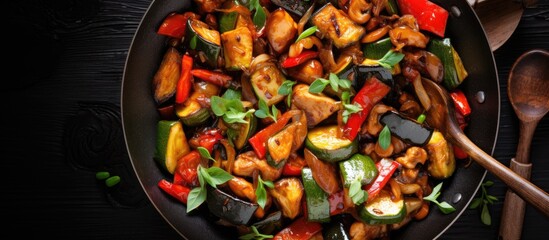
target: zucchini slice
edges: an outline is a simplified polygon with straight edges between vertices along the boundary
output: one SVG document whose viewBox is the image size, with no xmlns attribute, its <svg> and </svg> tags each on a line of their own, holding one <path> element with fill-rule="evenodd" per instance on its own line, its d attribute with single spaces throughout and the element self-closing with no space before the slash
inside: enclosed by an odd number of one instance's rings
<svg viewBox="0 0 549 240">
<path fill-rule="evenodd" d="M 359 210 L 358 208 L 359 215 L 364 222 L 368 224 L 393 224 L 398 223 L 402 221 L 406 215 L 406 206 L 403 198 L 396 201 L 392 201 L 390 193 L 384 190 L 381 190 L 375 199 L 372 200 L 365 204 L 360 205 Z"/>
<path fill-rule="evenodd" d="M 350 19 L 341 11 L 335 7 L 330 3 L 328 3 L 314 13 L 311 19 L 313 25 L 317 26 L 322 35 L 331 39 L 337 48 L 344 48 L 360 40 L 366 31 L 365 28 L 356 23 Z"/>
<path fill-rule="evenodd" d="M 175 121 L 169 120 L 160 120 L 157 124 L 156 146 L 154 158 L 161 167 L 165 170 L 171 174 L 173 174 L 177 165 L 177 161 L 186 154 L 190 152 L 190 147 L 187 142 L 186 136 L 184 131 L 183 126 L 180 121 L 176 120 Z"/>
<path fill-rule="evenodd" d="M 176 105 L 176 114 L 180 119 L 186 126 L 197 126 L 201 125 L 208 120 L 211 116 L 209 108 L 204 107 L 199 103 L 198 99 L 205 98 L 209 98 L 214 95 L 217 95 L 219 91 L 219 87 L 214 84 L 203 81 L 196 80 L 193 86 L 193 91 L 191 95 L 184 103 L 180 105 Z"/>
<path fill-rule="evenodd" d="M 266 159 L 269 164 L 274 167 L 278 168 L 283 165 L 283 163 L 287 160 L 291 153 L 294 137 L 296 130 L 296 125 L 290 124 L 285 128 L 269 138 L 267 141 L 267 152 Z"/>
<path fill-rule="evenodd" d="M 239 27 L 235 29 L 224 33 L 221 36 L 224 48 L 225 68 L 229 70 L 242 70 L 243 68 L 248 69 L 252 61 L 253 45 L 252 32 L 246 27 Z"/>
<path fill-rule="evenodd" d="M 365 185 L 369 184 L 372 180 L 376 178 L 378 174 L 378 171 L 376 166 L 372 159 L 368 156 L 356 153 L 350 159 L 343 161 L 339 162 L 339 166 L 343 185 L 344 187 L 349 188 L 354 181 L 360 181 L 361 185 Z"/>
<path fill-rule="evenodd" d="M 302 178 L 303 184 L 305 191 L 305 195 L 307 207 L 307 217 L 308 221 L 315 222 L 330 222 L 330 204 L 328 198 L 328 194 L 322 190 L 313 178 L 312 171 L 309 167 L 302 168 Z"/>
<path fill-rule="evenodd" d="M 218 62 L 218 58 L 221 52 L 221 39 L 220 34 L 217 30 L 211 29 L 209 25 L 199 20 L 193 19 L 188 19 L 185 39 L 184 41 L 185 45 L 190 47 L 190 48 L 199 52 L 199 54 L 203 55 L 207 64 L 214 68 L 217 68 Z"/>
<path fill-rule="evenodd" d="M 233 124 L 237 126 L 236 128 L 228 128 L 227 133 L 227 135 L 232 138 L 231 139 L 236 149 L 239 150 L 243 148 L 247 143 L 249 138 L 254 134 L 257 127 L 257 118 L 252 114 L 250 115 L 244 119 L 247 123 L 243 123 Z"/>
<path fill-rule="evenodd" d="M 433 39 L 431 40 L 427 50 L 437 56 L 441 60 L 444 67 L 443 85 L 449 90 L 452 90 L 461 84 L 468 75 L 467 71 L 464 67 L 460 57 L 453 47 L 449 38 L 445 38 L 443 39 Z"/>
<path fill-rule="evenodd" d="M 253 72 L 250 77 L 250 81 L 256 95 L 259 99 L 263 99 L 267 104 L 268 107 L 281 101 L 285 98 L 285 95 L 278 94 L 278 90 L 282 84 L 286 80 L 283 74 L 273 61 L 273 57 L 267 54 L 261 54 L 256 57 L 252 62 L 252 66 Z"/>
<path fill-rule="evenodd" d="M 309 131 L 306 138 L 305 142 L 305 146 L 316 156 L 320 159 L 325 161 L 332 162 L 338 162 L 349 158 L 358 151 L 358 141 L 356 137 L 352 142 L 346 138 L 337 138 L 338 125 L 329 125 L 314 128 Z"/>
</svg>

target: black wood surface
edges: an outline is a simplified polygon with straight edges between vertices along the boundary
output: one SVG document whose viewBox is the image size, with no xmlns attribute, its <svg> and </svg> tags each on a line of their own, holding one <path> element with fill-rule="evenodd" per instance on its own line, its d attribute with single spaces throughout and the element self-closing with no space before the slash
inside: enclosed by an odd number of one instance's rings
<svg viewBox="0 0 549 240">
<path fill-rule="evenodd" d="M 1 176 L 1 214 L 4 220 L 1 235 L 32 239 L 46 237 L 65 239 L 176 239 L 181 238 L 157 212 L 146 197 L 136 178 L 126 152 L 120 121 L 120 90 L 125 60 L 134 34 L 151 0 L 69 0 L 43 1 L 20 0 L 4 3 L 3 40 L 4 70 L 0 89 L 3 124 L 1 124 L 2 141 Z M 494 157 L 507 165 L 514 155 L 518 137 L 518 121 L 507 98 L 507 77 L 514 60 L 524 52 L 534 48 L 549 49 L 549 0 L 540 0 L 536 7 L 526 9 L 516 31 L 508 42 L 494 53 L 499 74 L 502 103 L 499 131 Z M 479 210 L 468 210 L 442 235 L 441 239 L 496 239 L 506 186 L 489 172 L 485 178 L 496 183 L 487 191 L 500 199 L 490 207 L 492 226 L 482 225 Z M 533 139 L 531 157 L 533 163 L 532 182 L 549 192 L 549 117 L 545 117 L 539 124 Z M 532 207 L 527 206 L 523 230 L 523 239 L 546 239 L 549 219 Z M 105 170 L 121 177 L 122 181 L 113 188 L 106 187 L 104 182 L 96 180 L 95 172 Z"/>
</svg>

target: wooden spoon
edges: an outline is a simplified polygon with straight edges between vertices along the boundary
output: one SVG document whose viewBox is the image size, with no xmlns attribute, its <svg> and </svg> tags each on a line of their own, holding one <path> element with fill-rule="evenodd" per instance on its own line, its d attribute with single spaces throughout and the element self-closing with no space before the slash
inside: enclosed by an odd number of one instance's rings
<svg viewBox="0 0 549 240">
<path fill-rule="evenodd" d="M 515 158 L 511 160 L 510 168 L 525 179 L 529 180 L 532 166 L 529 159 L 531 142 L 538 123 L 549 111 L 549 51 L 539 49 L 535 49 L 524 53 L 517 59 L 513 65 L 508 78 L 508 94 L 510 102 L 513 107 L 516 114 L 520 121 L 520 134 Z M 501 224 L 499 232 L 501 239 L 520 239 L 522 230 L 525 208 L 525 202 L 511 190 L 508 190 L 504 201 Z"/>
<path fill-rule="evenodd" d="M 454 105 L 447 91 L 437 83 L 427 79 L 422 79 L 423 85 L 426 91 L 430 93 L 431 102 L 431 106 L 427 112 L 426 120 L 429 125 L 440 130 L 448 141 L 464 150 L 466 153 L 480 165 L 500 179 L 512 189 L 516 193 L 539 210 L 544 214 L 549 217 L 549 194 L 545 192 L 504 165 L 492 157 L 477 146 L 468 138 L 460 128 L 455 116 L 455 112 Z"/>
</svg>

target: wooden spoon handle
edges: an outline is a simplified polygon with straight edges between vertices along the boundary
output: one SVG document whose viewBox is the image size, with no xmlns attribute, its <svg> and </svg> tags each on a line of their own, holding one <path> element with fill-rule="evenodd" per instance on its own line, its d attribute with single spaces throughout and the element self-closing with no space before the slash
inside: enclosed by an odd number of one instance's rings
<svg viewBox="0 0 549 240">
<path fill-rule="evenodd" d="M 525 203 L 522 198 L 517 195 L 511 190 L 507 190 L 504 202 L 500 226 L 499 239 L 506 240 L 521 239 L 522 229 L 524 217 L 525 207 Z M 511 159 L 510 168 L 519 175 L 528 180 L 530 179 L 531 170 L 532 164 L 530 163 L 525 164 L 517 162 L 514 158 Z"/>
<path fill-rule="evenodd" d="M 529 181 L 519 175 L 492 157 L 477 146 L 462 132 L 458 132 L 459 130 L 452 129 L 452 133 L 450 135 L 454 143 L 468 153 L 470 157 L 487 170 L 503 181 L 510 188 L 523 199 L 534 206 L 546 216 L 549 217 L 549 194 L 544 191 Z"/>
</svg>

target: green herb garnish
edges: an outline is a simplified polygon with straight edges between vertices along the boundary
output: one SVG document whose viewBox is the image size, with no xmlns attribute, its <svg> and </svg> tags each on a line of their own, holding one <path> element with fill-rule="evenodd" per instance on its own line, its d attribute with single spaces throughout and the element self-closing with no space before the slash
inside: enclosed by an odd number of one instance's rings
<svg viewBox="0 0 549 240">
<path fill-rule="evenodd" d="M 433 189 L 430 195 L 422 199 L 435 203 L 443 213 L 448 214 L 454 212 L 456 209 L 445 201 L 442 202 L 438 202 L 438 200 L 436 200 L 441 193 L 440 190 L 442 186 L 443 183 L 442 182 L 433 188 Z"/>
<path fill-rule="evenodd" d="M 339 86 L 345 89 L 349 89 L 351 86 L 351 81 L 346 79 L 340 79 L 336 74 L 332 73 L 329 74 L 329 79 L 319 78 L 312 82 L 309 88 L 309 92 L 312 93 L 321 93 L 329 83 L 333 90 L 337 92 L 339 90 Z"/>
<path fill-rule="evenodd" d="M 230 99 L 224 98 L 217 96 L 213 96 L 210 98 L 211 108 L 215 115 L 222 118 L 226 123 L 248 123 L 243 119 L 256 110 L 252 109 L 245 111 L 240 99 Z"/>
<path fill-rule="evenodd" d="M 349 188 L 349 196 L 352 200 L 355 205 L 358 205 L 363 203 L 367 200 L 368 196 L 368 192 L 362 189 L 362 185 L 360 181 L 361 180 L 356 180 L 352 182 Z"/>
<path fill-rule="evenodd" d="M 491 195 L 487 193 L 487 188 L 493 185 L 494 184 L 493 182 L 488 180 L 481 184 L 481 196 L 476 198 L 474 198 L 469 207 L 469 209 L 474 209 L 479 208 L 481 212 L 481 220 L 483 224 L 487 225 L 491 225 L 491 216 L 488 208 L 488 204 L 492 204 L 496 201 L 498 201 L 497 197 Z M 480 209 L 479 206 L 483 206 Z"/>
<path fill-rule="evenodd" d="M 257 29 L 260 29 L 264 27 L 266 22 L 266 15 L 265 11 L 261 5 L 260 1 L 258 0 L 251 0 L 249 4 L 249 7 L 250 11 L 255 11 L 253 18 L 253 22 Z"/>
<path fill-rule="evenodd" d="M 259 109 L 258 110 L 254 112 L 255 116 L 262 119 L 269 117 L 270 118 L 274 121 L 276 122 L 277 120 L 277 116 L 279 111 L 274 104 L 272 106 L 270 111 L 269 108 L 266 103 L 263 99 L 259 99 L 259 101 L 258 105 Z"/>
<path fill-rule="evenodd" d="M 200 165 L 199 164 L 197 173 L 200 184 L 200 186 L 192 189 L 189 193 L 187 203 L 187 213 L 195 209 L 201 205 L 205 201 L 207 196 L 206 183 L 215 188 L 217 188 L 217 186 L 226 182 L 233 178 L 233 176 L 222 169 L 218 167 L 205 168 Z"/>
<path fill-rule="evenodd" d="M 317 26 L 313 26 L 311 27 L 310 27 L 302 32 L 298 37 L 295 42 L 297 42 L 307 37 L 312 35 L 316 32 L 317 28 Z"/>
<path fill-rule="evenodd" d="M 379 144 L 382 149 L 385 150 L 390 146 L 391 140 L 391 134 L 390 130 L 386 124 L 380 133 L 378 139 Z"/>
<path fill-rule="evenodd" d="M 392 50 L 390 50 L 380 59 L 375 61 L 383 67 L 388 69 L 392 69 L 392 67 L 398 63 L 404 58 L 404 54 L 399 52 L 396 52 Z"/>
<path fill-rule="evenodd" d="M 256 200 L 258 205 L 262 208 L 264 208 L 267 200 L 267 194 L 266 190 L 264 186 L 266 186 L 272 189 L 274 186 L 273 182 L 269 181 L 263 181 L 261 177 L 261 176 L 258 175 L 258 182 L 256 190 Z"/>
<path fill-rule="evenodd" d="M 287 103 L 286 101 L 287 106 L 290 106 L 291 104 L 291 97 L 293 89 L 293 87 L 297 82 L 289 80 L 285 80 L 279 88 L 278 90 L 278 94 L 285 95 L 287 95 Z"/>
<path fill-rule="evenodd" d="M 255 226 L 251 226 L 251 228 L 252 232 L 241 236 L 240 235 L 239 239 L 244 240 L 257 240 L 270 239 L 274 237 L 273 235 L 267 235 L 259 233 L 259 232 Z"/>
<path fill-rule="evenodd" d="M 202 158 L 205 158 L 213 161 L 216 162 L 216 160 L 211 156 L 209 151 L 206 148 L 202 147 L 197 147 L 197 149 Z"/>
</svg>

